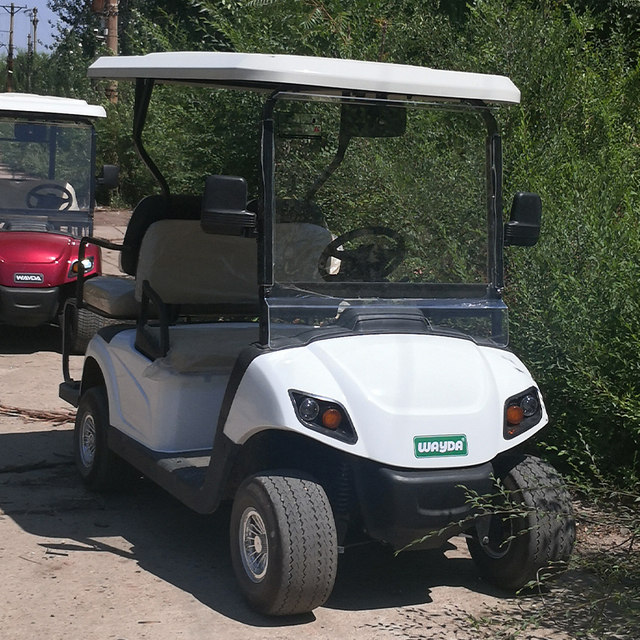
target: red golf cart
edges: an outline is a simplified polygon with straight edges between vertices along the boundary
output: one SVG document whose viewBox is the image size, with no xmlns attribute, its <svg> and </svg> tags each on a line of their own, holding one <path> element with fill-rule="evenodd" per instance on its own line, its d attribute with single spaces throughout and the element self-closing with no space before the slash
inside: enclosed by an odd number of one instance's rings
<svg viewBox="0 0 640 640">
<path fill-rule="evenodd" d="M 106 166 L 100 179 L 95 178 L 95 134 L 93 120 L 107 116 L 103 107 L 89 104 L 82 100 L 28 94 L 0 93 L 0 323 L 24 326 L 35 326 L 58 321 L 67 305 L 73 305 L 73 351 L 82 352 L 95 332 L 105 321 L 86 309 L 75 312 L 75 284 L 79 267 L 78 250 L 81 237 L 92 235 L 95 187 L 98 182 L 113 187 L 117 181 L 117 167 Z M 90 277 L 101 272 L 100 247 L 89 245 L 83 263 L 85 274 Z"/>
</svg>

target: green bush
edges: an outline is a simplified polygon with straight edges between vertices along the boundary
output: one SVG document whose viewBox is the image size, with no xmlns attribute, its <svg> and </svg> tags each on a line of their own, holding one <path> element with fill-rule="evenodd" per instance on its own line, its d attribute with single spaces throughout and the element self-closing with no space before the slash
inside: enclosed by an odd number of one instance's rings
<svg viewBox="0 0 640 640">
<path fill-rule="evenodd" d="M 476 3 L 467 26 L 468 41 L 492 43 L 481 50 L 473 64 L 510 75 L 523 92 L 522 106 L 509 110 L 504 125 L 506 143 L 505 192 L 520 190 L 538 191 L 544 200 L 542 240 L 534 250 L 507 250 L 507 299 L 511 309 L 512 346 L 527 362 L 546 395 L 552 427 L 546 434 L 547 444 L 566 458 L 567 465 L 584 480 L 599 481 L 599 475 L 629 486 L 639 481 L 640 410 L 639 229 L 639 143 L 637 123 L 639 69 L 627 67 L 627 57 L 620 42 L 592 42 L 590 17 L 569 13 L 536 11 L 520 3 Z M 498 23 L 500 36 L 490 37 Z"/>
</svg>

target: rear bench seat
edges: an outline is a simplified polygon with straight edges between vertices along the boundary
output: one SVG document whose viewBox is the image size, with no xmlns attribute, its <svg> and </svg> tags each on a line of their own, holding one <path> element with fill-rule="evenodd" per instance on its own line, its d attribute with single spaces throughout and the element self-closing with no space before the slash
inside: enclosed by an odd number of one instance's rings
<svg viewBox="0 0 640 640">
<path fill-rule="evenodd" d="M 202 201 L 201 196 L 183 195 L 173 195 L 168 197 L 156 195 L 143 198 L 134 209 L 128 224 L 122 245 L 118 246 L 99 241 L 100 246 L 120 251 L 120 267 L 127 276 L 99 276 L 80 280 L 81 289 L 78 298 L 86 306 L 98 314 L 109 318 L 125 320 L 134 320 L 138 318 L 140 310 L 140 304 L 135 295 L 135 279 L 141 245 L 148 229 L 154 222 L 167 219 L 182 220 L 200 220 Z"/>
<path fill-rule="evenodd" d="M 225 316 L 258 315 L 257 250 L 255 238 L 209 234 L 203 232 L 198 221 L 182 220 L 162 220 L 151 225 L 142 242 L 137 272 L 135 298 L 141 302 L 144 296 L 143 283 L 147 282 L 164 305 L 173 305 L 181 316 L 211 314 L 218 310 Z M 137 342 L 138 349 L 155 360 L 149 372 L 169 369 L 181 373 L 224 373 L 229 374 L 241 350 L 259 339 L 259 326 L 257 322 L 199 322 L 194 324 L 177 323 L 168 327 L 168 346 L 156 353 L 149 353 L 149 339 L 160 347 L 162 343 L 162 331 L 160 327 L 139 326 L 139 332 L 144 331 L 145 337 Z M 329 231 L 316 225 L 301 223 L 278 224 L 277 234 L 280 241 L 276 249 L 292 259 L 279 261 L 288 272 L 287 281 L 292 277 L 305 281 L 321 279 L 317 267 L 320 252 L 332 238 Z"/>
<path fill-rule="evenodd" d="M 136 278 L 135 298 L 142 302 L 144 297 L 143 283 L 147 283 L 165 308 L 183 318 L 187 316 L 215 318 L 228 315 L 258 314 L 257 253 L 255 238 L 209 234 L 202 231 L 198 220 L 162 220 L 151 225 L 142 242 Z M 155 361 L 153 370 L 166 369 L 181 373 L 229 373 L 240 351 L 259 338 L 258 322 L 214 322 L 178 323 L 168 326 L 169 345 L 162 345 L 162 327 L 139 323 L 136 345 L 140 351 Z M 158 351 L 148 349 L 150 344 L 158 346 Z"/>
</svg>

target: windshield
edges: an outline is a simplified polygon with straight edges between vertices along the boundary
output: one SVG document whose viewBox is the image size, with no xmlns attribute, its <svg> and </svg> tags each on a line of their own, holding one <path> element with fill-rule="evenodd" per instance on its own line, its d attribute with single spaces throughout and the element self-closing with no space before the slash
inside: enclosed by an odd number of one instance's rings
<svg viewBox="0 0 640 640">
<path fill-rule="evenodd" d="M 345 103 L 297 99 L 277 101 L 274 116 L 275 138 L 275 173 L 274 286 L 268 301 L 271 343 L 275 346 L 283 340 L 307 340 L 325 332 L 347 329 L 361 331 L 395 327 L 402 332 L 416 326 L 425 331 L 460 333 L 477 340 L 506 345 L 506 308 L 498 296 L 490 296 L 488 241 L 486 126 L 479 112 L 473 109 L 443 109 L 408 103 Z"/>
<path fill-rule="evenodd" d="M 93 130 L 90 125 L 78 123 L 53 123 L 40 120 L 18 120 L 3 117 L 0 121 L 0 222 L 2 230 L 28 230 L 61 231 L 79 235 L 88 230 L 88 215 L 91 211 L 93 170 Z"/>
</svg>

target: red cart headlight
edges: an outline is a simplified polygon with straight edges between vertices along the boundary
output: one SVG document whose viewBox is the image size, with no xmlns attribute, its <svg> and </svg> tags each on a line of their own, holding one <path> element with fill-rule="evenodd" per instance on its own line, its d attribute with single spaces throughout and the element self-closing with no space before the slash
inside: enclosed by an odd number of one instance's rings
<svg viewBox="0 0 640 640">
<path fill-rule="evenodd" d="M 94 266 L 94 260 L 93 256 L 88 256 L 90 257 L 85 257 L 82 261 L 82 266 L 83 264 L 85 274 L 92 270 Z M 78 273 L 79 269 L 80 261 L 76 259 L 71 265 L 69 272 L 68 277 L 76 277 Z"/>
</svg>

